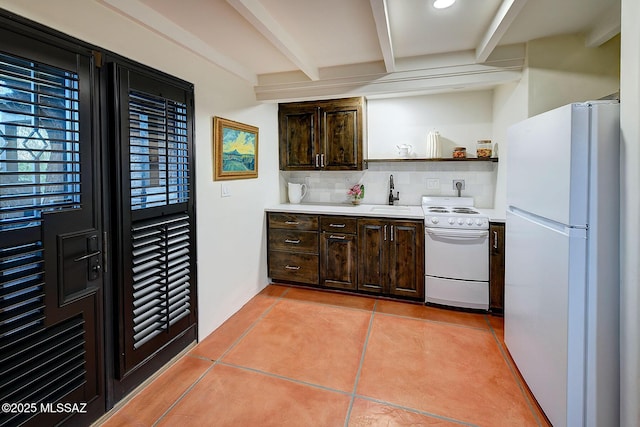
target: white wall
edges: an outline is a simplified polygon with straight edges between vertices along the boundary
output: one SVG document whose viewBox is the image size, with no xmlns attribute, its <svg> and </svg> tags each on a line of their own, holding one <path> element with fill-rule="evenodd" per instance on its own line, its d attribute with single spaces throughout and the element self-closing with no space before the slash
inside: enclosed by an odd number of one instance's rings
<svg viewBox="0 0 640 427">
<path fill-rule="evenodd" d="M 636 0 L 622 0 L 621 94 L 621 178 L 622 182 L 621 225 L 621 386 L 621 426 L 626 427 L 640 427 L 640 406 L 638 400 L 640 393 L 640 235 L 640 193 L 637 188 L 640 183 L 640 28 L 636 19 L 640 14 L 640 3 Z"/>
<path fill-rule="evenodd" d="M 1 7 L 75 37 L 91 43 L 193 83 L 195 87 L 195 132 L 197 209 L 199 337 L 204 338 L 267 284 L 264 227 L 264 206 L 278 202 L 277 106 L 256 104 L 252 86 L 188 51 L 96 2 L 89 0 L 0 0 Z M 220 182 L 213 182 L 212 155 L 212 118 L 215 115 L 239 121 L 259 127 L 259 179 L 227 182 L 233 196 L 221 199 Z"/>
<path fill-rule="evenodd" d="M 530 117 L 569 103 L 586 101 L 600 98 L 619 91 L 620 61 L 620 38 L 616 37 L 596 48 L 585 47 L 585 39 L 583 35 L 564 35 L 533 40 L 527 43 L 527 61 L 529 72 L 529 94 L 528 105 Z"/>
<path fill-rule="evenodd" d="M 373 159 L 398 157 L 397 144 L 412 144 L 416 157 L 425 157 L 428 131 L 436 130 L 440 133 L 443 157 L 450 157 L 454 146 L 465 146 L 469 155 L 475 157 L 476 140 L 492 139 L 493 107 L 493 95 L 491 90 L 483 90 L 419 96 L 376 99 L 370 99 L 367 104 L 368 116 L 368 158 Z"/>
<path fill-rule="evenodd" d="M 503 159 L 498 166 L 495 189 L 494 200 L 494 209 L 498 212 L 505 212 L 507 207 L 506 204 L 506 176 L 508 165 L 506 161 L 508 149 L 507 138 L 507 131 L 508 127 L 528 117 L 527 99 L 528 87 L 528 70 L 524 70 L 522 79 L 518 82 L 502 85 L 498 87 L 494 90 L 493 108 L 494 114 L 494 142 L 497 146 L 498 155 Z"/>
</svg>

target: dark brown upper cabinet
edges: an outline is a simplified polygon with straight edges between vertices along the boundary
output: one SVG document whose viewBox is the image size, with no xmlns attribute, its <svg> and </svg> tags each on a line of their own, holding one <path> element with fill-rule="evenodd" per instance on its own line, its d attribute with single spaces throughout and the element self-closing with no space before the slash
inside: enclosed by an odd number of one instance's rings
<svg viewBox="0 0 640 427">
<path fill-rule="evenodd" d="M 344 99 L 279 104 L 279 149 L 281 170 L 362 170 L 364 165 L 364 138 L 365 100 L 361 98 L 348 98 Z"/>
</svg>

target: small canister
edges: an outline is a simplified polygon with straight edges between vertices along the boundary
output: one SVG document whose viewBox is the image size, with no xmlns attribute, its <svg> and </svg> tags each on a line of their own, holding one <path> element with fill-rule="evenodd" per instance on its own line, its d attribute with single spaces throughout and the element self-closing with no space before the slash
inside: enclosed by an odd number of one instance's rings
<svg viewBox="0 0 640 427">
<path fill-rule="evenodd" d="M 492 141 L 490 140 L 478 140 L 477 143 L 477 157 L 480 158 L 490 158 L 492 154 Z"/>
<path fill-rule="evenodd" d="M 455 147 L 453 151 L 452 156 L 453 158 L 458 159 L 466 158 L 466 148 L 464 147 Z"/>
</svg>

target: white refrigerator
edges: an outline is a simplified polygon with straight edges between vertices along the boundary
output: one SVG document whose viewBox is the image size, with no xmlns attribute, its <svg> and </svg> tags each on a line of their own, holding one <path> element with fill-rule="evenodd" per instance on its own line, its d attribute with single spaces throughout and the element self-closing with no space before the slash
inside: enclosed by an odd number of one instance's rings
<svg viewBox="0 0 640 427">
<path fill-rule="evenodd" d="M 620 144 L 619 103 L 615 101 L 594 101 L 564 106 L 530 118 L 509 128 L 507 140 L 507 185 L 506 264 L 504 313 L 505 343 L 520 372 L 554 427 L 619 426 L 619 195 L 620 191 L 619 168 Z"/>
</svg>

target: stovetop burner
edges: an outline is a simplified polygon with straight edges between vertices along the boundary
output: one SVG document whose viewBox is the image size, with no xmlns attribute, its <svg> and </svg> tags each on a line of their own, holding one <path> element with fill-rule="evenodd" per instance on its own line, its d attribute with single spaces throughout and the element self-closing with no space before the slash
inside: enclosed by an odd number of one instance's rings
<svg viewBox="0 0 640 427">
<path fill-rule="evenodd" d="M 454 207 L 452 210 L 453 213 L 466 214 L 479 214 L 479 212 L 473 209 L 469 208 L 462 208 Z"/>
<path fill-rule="evenodd" d="M 473 207 L 473 199 L 469 197 L 447 197 L 423 196 L 422 201 L 422 206 L 425 216 L 425 226 L 433 228 L 443 228 L 488 229 L 488 216 L 479 211 Z"/>
</svg>

